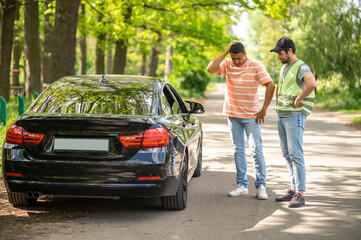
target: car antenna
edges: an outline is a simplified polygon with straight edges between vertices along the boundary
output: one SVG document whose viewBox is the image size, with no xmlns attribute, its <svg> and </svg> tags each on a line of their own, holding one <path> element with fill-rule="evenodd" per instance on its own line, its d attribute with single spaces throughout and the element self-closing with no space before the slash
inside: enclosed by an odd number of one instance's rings
<svg viewBox="0 0 361 240">
<path fill-rule="evenodd" d="M 108 82 L 108 79 L 104 76 L 106 75 L 102 75 L 102 79 L 101 77 L 100 82 L 104 83 Z"/>
</svg>

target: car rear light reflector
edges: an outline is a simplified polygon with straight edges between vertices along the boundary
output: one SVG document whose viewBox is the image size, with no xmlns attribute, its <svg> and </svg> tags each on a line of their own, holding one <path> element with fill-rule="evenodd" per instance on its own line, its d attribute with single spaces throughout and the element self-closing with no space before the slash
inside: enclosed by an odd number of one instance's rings
<svg viewBox="0 0 361 240">
<path fill-rule="evenodd" d="M 27 132 L 26 130 L 19 126 L 15 125 L 11 125 L 6 134 L 6 142 L 9 143 L 21 145 L 38 145 L 42 140 L 44 136 L 43 134 L 33 133 Z"/>
<path fill-rule="evenodd" d="M 160 176 L 147 176 L 149 177 L 144 176 L 142 177 L 138 177 L 138 180 L 157 180 L 161 178 Z"/>
<path fill-rule="evenodd" d="M 19 173 L 5 172 L 5 175 L 8 176 L 23 177 L 23 174 Z"/>
<path fill-rule="evenodd" d="M 152 128 L 154 129 L 149 129 L 142 132 L 136 135 L 126 136 L 119 136 L 119 138 L 122 143 L 125 147 L 134 148 L 136 147 L 139 148 L 141 147 L 144 148 L 163 147 L 168 145 L 169 141 L 169 134 L 167 130 L 163 128 Z"/>
<path fill-rule="evenodd" d="M 142 132 L 136 135 L 126 136 L 119 136 L 119 138 L 122 143 L 125 147 L 132 148 L 140 148 L 142 143 L 142 140 L 144 132 Z"/>
</svg>

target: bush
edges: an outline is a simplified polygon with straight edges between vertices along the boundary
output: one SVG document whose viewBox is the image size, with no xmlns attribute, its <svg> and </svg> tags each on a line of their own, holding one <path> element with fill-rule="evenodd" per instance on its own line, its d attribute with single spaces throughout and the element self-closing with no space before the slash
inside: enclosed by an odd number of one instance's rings
<svg viewBox="0 0 361 240">
<path fill-rule="evenodd" d="M 210 79 L 207 75 L 204 70 L 196 70 L 192 69 L 189 71 L 184 73 L 183 75 L 183 79 L 180 84 L 181 89 L 185 90 L 187 96 L 188 97 L 195 97 L 199 96 L 204 97 L 207 86 L 210 81 Z"/>
<path fill-rule="evenodd" d="M 352 110 L 361 110 L 361 88 L 357 87 L 350 89 L 348 85 L 341 74 L 334 74 L 326 79 L 322 79 L 318 80 L 317 85 L 317 95 L 316 100 L 321 108 L 325 108 L 337 110 L 343 109 Z"/>
</svg>

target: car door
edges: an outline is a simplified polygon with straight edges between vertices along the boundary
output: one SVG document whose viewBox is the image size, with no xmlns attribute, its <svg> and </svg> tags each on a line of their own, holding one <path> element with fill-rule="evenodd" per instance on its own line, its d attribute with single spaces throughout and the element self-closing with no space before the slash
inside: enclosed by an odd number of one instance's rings
<svg viewBox="0 0 361 240">
<path fill-rule="evenodd" d="M 182 126 L 184 133 L 186 141 L 186 145 L 188 149 L 189 161 L 189 171 L 191 177 L 197 165 L 199 151 L 198 147 L 200 142 L 201 136 L 201 132 L 199 128 L 199 124 L 198 119 L 194 116 L 190 114 L 184 102 L 177 91 L 169 84 L 167 84 L 167 87 L 172 94 L 175 101 L 172 106 L 173 115 L 177 116 L 180 121 L 182 121 Z"/>
</svg>

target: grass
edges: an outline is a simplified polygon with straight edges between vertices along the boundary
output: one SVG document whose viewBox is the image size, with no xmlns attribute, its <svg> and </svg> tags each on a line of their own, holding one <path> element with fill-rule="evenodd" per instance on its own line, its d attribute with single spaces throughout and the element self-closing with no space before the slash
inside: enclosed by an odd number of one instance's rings
<svg viewBox="0 0 361 240">
<path fill-rule="evenodd" d="M 327 94 L 322 92 L 316 96 L 316 102 L 319 107 L 323 109 L 335 110 L 341 112 L 341 113 L 352 114 L 359 114 L 360 116 L 352 117 L 351 119 L 352 123 L 359 124 L 361 124 L 361 100 L 360 98 L 356 96 L 351 93 L 344 92 L 340 93 L 341 92 L 332 93 L 328 92 Z"/>
<path fill-rule="evenodd" d="M 361 116 L 359 117 L 354 117 L 352 118 L 352 122 L 356 123 L 361 124 Z M 361 115 L 361 112 L 360 113 Z"/>
<path fill-rule="evenodd" d="M 4 142 L 7 129 L 9 128 L 12 123 L 16 120 L 19 115 L 19 110 L 18 97 L 16 96 L 11 96 L 9 101 L 7 103 L 7 117 L 6 126 L 2 125 L 2 123 L 0 123 L 0 158 L 2 158 L 2 147 Z M 24 109 L 26 110 L 31 104 L 33 100 L 33 98 L 32 97 L 28 97 L 23 100 L 25 100 L 25 104 Z M 1 160 L 0 162 L 0 171 L 1 169 Z"/>
</svg>

